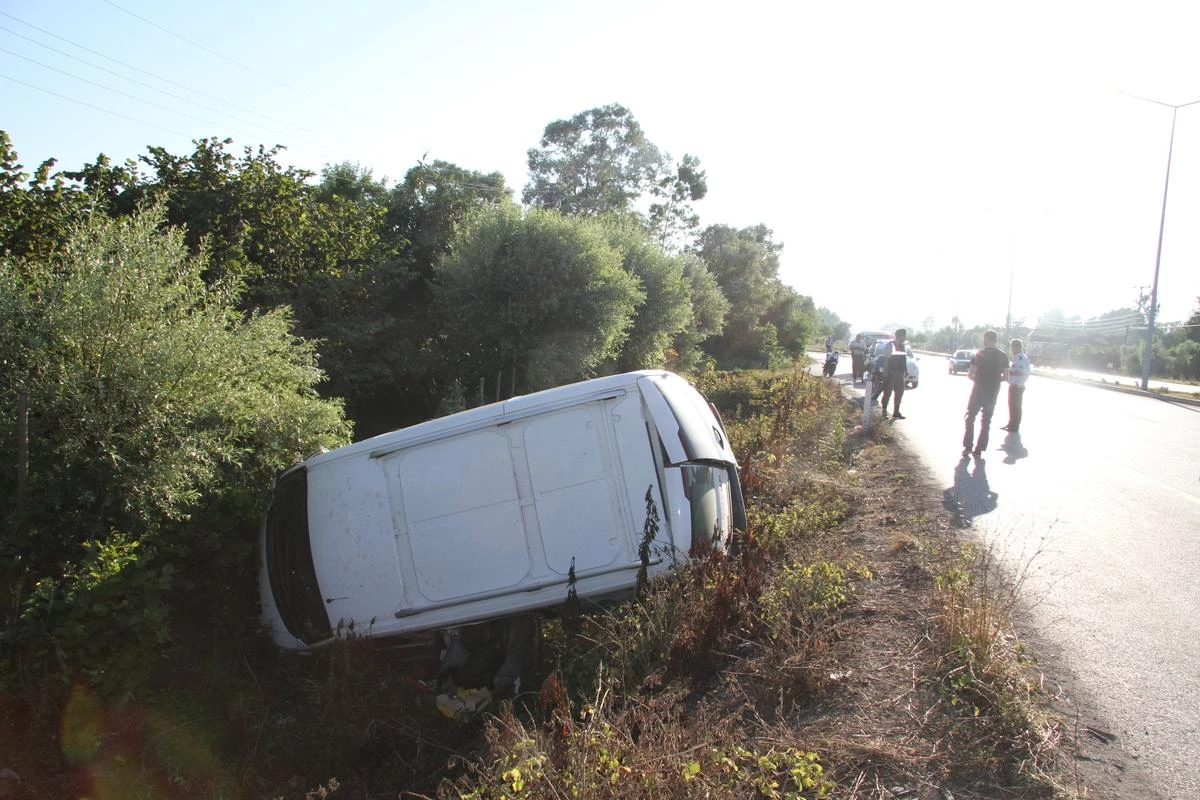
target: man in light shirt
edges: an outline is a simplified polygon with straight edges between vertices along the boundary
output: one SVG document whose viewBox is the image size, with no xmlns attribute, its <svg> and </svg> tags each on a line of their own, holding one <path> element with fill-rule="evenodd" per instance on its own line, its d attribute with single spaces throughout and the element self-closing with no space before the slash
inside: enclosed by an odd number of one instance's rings
<svg viewBox="0 0 1200 800">
<path fill-rule="evenodd" d="M 1031 363 L 1029 357 L 1023 350 L 1022 339 L 1012 339 L 1010 343 L 1011 361 L 1008 372 L 1008 400 L 1009 422 L 1001 429 L 1013 433 L 1018 433 L 1022 415 L 1022 407 L 1024 390 L 1031 371 Z"/>
</svg>

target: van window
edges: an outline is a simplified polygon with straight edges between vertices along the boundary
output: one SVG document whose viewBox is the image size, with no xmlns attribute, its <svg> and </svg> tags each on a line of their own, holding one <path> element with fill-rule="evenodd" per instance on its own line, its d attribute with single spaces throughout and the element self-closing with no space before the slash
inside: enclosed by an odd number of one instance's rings
<svg viewBox="0 0 1200 800">
<path fill-rule="evenodd" d="M 329 639 L 332 633 L 316 577 L 309 540 L 307 488 L 307 469 L 301 468 L 287 473 L 278 480 L 265 523 L 265 559 L 272 595 L 282 621 L 289 633 L 309 645 Z"/>
</svg>

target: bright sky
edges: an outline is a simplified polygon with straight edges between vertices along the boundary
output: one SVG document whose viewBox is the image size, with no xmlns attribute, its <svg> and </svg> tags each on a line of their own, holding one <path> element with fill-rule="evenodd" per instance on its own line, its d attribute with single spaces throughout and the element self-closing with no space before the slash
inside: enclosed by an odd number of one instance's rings
<svg viewBox="0 0 1200 800">
<path fill-rule="evenodd" d="M 74 170 L 103 152 L 118 163 L 159 145 L 181 156 L 202 136 L 233 137 L 235 147 L 286 144 L 279 161 L 313 170 L 349 159 L 394 182 L 423 157 L 504 175 L 518 196 L 527 179 L 526 156 L 548 123 L 610 102 L 628 106 L 652 141 L 677 159 L 690 152 L 708 172 L 709 196 L 697 205 L 703 224 L 767 225 L 783 245 L 781 278 L 859 329 L 892 324 L 1004 324 L 1011 289 L 1011 316 L 1031 322 L 1051 308 L 1085 318 L 1135 303 L 1153 282 L 1173 110 L 1129 95 L 1177 104 L 1200 100 L 1200 52 L 1195 35 L 1197 12 L 1186 2 L 894 2 L 708 2 L 704 0 L 343 0 L 214 0 L 187 4 L 153 0 L 0 0 L 0 128 L 8 131 L 28 171 L 50 156 Z M 1200 104 L 1178 110 L 1159 281 L 1160 321 L 1182 320 L 1196 310 L 1200 285 L 1200 124 Z"/>
</svg>

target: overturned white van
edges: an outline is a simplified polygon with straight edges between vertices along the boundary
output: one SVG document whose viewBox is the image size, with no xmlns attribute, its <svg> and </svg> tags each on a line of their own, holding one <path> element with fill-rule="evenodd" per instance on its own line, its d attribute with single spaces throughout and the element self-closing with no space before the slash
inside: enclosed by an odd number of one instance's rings
<svg viewBox="0 0 1200 800">
<path fill-rule="evenodd" d="M 278 475 L 262 526 L 260 587 L 263 616 L 276 645 L 306 651 L 348 635 L 387 636 L 449 628 L 560 606 L 572 588 L 579 598 L 598 600 L 630 595 L 643 567 L 649 578 L 670 570 L 699 543 L 723 547 L 736 528 L 745 529 L 745 513 L 735 458 L 717 412 L 689 382 L 667 371 L 640 371 L 575 383 L 440 418 L 315 455 Z"/>
</svg>

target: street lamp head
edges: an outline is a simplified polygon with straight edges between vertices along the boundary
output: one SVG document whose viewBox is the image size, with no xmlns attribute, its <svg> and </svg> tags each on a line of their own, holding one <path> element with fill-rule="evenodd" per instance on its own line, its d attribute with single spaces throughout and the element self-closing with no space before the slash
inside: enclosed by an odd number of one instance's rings
<svg viewBox="0 0 1200 800">
<path fill-rule="evenodd" d="M 1200 99 L 1189 101 L 1184 103 L 1174 104 L 1142 96 L 1129 93 L 1122 90 L 1121 93 L 1129 97 L 1173 109 L 1175 110 L 1200 103 Z"/>
</svg>

